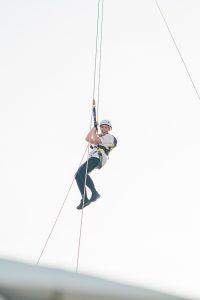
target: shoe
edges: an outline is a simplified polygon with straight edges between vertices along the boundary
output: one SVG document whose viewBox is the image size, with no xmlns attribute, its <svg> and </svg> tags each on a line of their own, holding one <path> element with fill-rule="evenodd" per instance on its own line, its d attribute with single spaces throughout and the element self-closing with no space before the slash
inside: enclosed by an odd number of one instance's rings
<svg viewBox="0 0 200 300">
<path fill-rule="evenodd" d="M 90 202 L 94 202 L 95 201 L 99 198 L 100 198 L 101 195 L 97 192 L 93 193 L 92 194 L 92 195 L 90 199 Z"/>
<path fill-rule="evenodd" d="M 82 209 L 90 204 L 90 201 L 87 197 L 84 202 L 83 204 L 83 199 L 81 199 L 81 201 L 79 205 L 78 204 L 77 209 Z"/>
</svg>

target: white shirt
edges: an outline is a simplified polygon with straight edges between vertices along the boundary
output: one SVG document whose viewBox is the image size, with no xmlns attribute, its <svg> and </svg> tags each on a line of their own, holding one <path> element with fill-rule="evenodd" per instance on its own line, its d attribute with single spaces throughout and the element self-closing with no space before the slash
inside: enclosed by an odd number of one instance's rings
<svg viewBox="0 0 200 300">
<path fill-rule="evenodd" d="M 101 143 L 97 144 L 103 146 L 109 150 L 109 147 L 113 147 L 114 145 L 114 136 L 108 133 L 102 136 L 99 136 L 99 137 L 101 141 Z M 91 151 L 89 155 L 89 157 L 95 157 L 99 158 L 99 155 L 97 151 L 97 149 L 94 145 L 94 147 Z M 105 153 L 104 151 L 100 152 L 102 153 L 102 166 L 104 166 L 108 159 L 108 157 Z"/>
</svg>

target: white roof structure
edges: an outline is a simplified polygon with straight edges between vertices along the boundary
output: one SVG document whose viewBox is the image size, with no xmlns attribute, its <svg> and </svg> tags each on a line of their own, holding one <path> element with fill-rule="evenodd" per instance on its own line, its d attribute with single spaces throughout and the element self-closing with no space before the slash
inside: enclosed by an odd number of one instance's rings
<svg viewBox="0 0 200 300">
<path fill-rule="evenodd" d="M 0 259 L 0 300 L 120 300 L 148 300 L 178 300 L 185 299 L 180 297 L 162 293 L 147 289 L 122 284 L 86 275 L 70 272 L 63 270 L 39 266 L 18 262 L 2 259 Z"/>
</svg>

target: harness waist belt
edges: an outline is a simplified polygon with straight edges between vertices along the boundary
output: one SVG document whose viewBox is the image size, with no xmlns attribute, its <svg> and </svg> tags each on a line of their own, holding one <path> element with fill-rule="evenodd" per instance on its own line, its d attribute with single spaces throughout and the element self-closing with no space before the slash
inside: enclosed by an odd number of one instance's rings
<svg viewBox="0 0 200 300">
<path fill-rule="evenodd" d="M 99 148 L 100 149 L 104 151 L 107 156 L 109 155 L 110 150 L 105 147 L 100 145 L 96 145 L 97 150 L 97 152 Z"/>
</svg>

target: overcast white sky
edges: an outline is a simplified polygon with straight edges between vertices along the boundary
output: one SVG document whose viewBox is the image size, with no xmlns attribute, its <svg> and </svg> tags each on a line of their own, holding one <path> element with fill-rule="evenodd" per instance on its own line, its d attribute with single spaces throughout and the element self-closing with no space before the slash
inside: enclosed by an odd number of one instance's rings
<svg viewBox="0 0 200 300">
<path fill-rule="evenodd" d="M 200 192 L 199 188 L 200 176 L 200 103 L 164 24 L 154 0 L 104 0 L 104 13 L 102 59 L 102 71 L 99 119 L 109 118 L 113 124 L 113 134 L 117 137 L 119 145 L 111 154 L 109 162 L 103 169 L 92 174 L 101 198 L 84 210 L 84 216 L 79 265 L 79 271 L 117 280 L 146 286 L 189 296 L 200 297 L 200 238 Z M 1 184 L 0 195 L 0 256 L 36 263 L 45 241 L 70 185 L 86 146 L 84 139 L 89 128 L 92 96 L 97 7 L 97 0 L 35 0 L 0 0 L 0 180 Z M 199 0 L 158 0 L 197 87 L 200 91 L 200 40 L 200 20 L 199 16 L 200 4 Z M 75 271 L 81 213 L 75 209 L 81 199 L 75 183 L 40 264 L 56 266 Z"/>
</svg>

